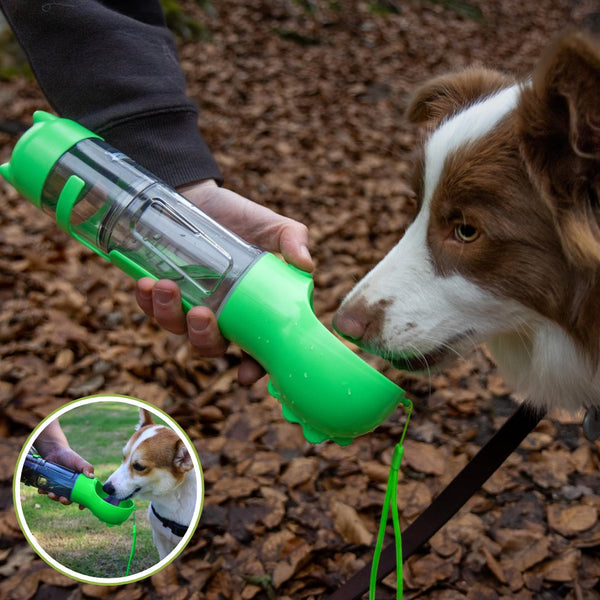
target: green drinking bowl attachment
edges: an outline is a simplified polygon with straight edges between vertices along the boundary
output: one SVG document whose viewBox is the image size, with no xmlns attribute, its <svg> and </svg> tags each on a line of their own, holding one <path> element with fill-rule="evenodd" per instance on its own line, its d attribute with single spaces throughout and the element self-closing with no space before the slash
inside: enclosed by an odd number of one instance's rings
<svg viewBox="0 0 600 600">
<path fill-rule="evenodd" d="M 135 508 L 133 501 L 129 499 L 121 501 L 118 505 L 111 504 L 109 496 L 103 491 L 101 481 L 97 478 L 89 478 L 84 475 L 80 475 L 76 481 L 71 494 L 71 501 L 82 505 L 89 509 L 98 519 L 110 526 L 116 525 L 120 525 L 127 520 Z"/>
</svg>

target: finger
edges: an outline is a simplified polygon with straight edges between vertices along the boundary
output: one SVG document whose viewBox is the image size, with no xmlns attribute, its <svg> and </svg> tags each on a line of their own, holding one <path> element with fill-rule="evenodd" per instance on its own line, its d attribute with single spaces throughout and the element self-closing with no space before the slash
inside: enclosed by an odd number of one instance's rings
<svg viewBox="0 0 600 600">
<path fill-rule="evenodd" d="M 62 463 L 66 466 L 79 473 L 83 473 L 86 477 L 90 478 L 94 478 L 94 467 L 88 462 L 84 459 L 78 455 L 75 454 L 71 459 L 68 464 Z"/>
<path fill-rule="evenodd" d="M 238 370 L 238 380 L 241 385 L 251 385 L 266 374 L 261 365 L 251 357 L 245 353 L 243 353 L 241 363 Z"/>
<path fill-rule="evenodd" d="M 74 451 L 70 450 L 70 454 L 68 459 L 66 459 L 61 463 L 65 466 L 77 472 L 82 473 L 88 477 L 93 477 L 94 467 L 87 461 Z"/>
<path fill-rule="evenodd" d="M 146 277 L 139 280 L 136 285 L 136 299 L 140 307 L 146 315 L 153 316 L 153 304 L 152 291 L 157 281 L 148 277 Z"/>
<path fill-rule="evenodd" d="M 222 355 L 226 350 L 229 344 L 221 334 L 214 313 L 205 307 L 198 306 L 193 308 L 188 312 L 187 319 L 187 328 L 189 340 L 192 345 L 202 356 L 209 357 L 214 357 Z"/>
<path fill-rule="evenodd" d="M 162 327 L 175 334 L 182 334 L 186 332 L 186 322 L 184 313 L 181 304 L 181 295 L 177 284 L 169 280 L 159 280 L 154 286 L 152 290 L 152 297 L 153 315 L 156 320 Z"/>
<path fill-rule="evenodd" d="M 41 493 L 46 494 L 48 498 L 54 501 L 57 501 L 64 505 L 70 505 L 71 501 L 67 498 L 63 496 L 59 496 L 56 494 L 52 492 L 47 493 L 47 492 L 37 490 Z"/>
</svg>

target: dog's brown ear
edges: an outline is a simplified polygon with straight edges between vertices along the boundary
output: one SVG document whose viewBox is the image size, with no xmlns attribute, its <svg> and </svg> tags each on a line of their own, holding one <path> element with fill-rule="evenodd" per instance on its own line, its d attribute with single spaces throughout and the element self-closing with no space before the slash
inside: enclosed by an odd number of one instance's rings
<svg viewBox="0 0 600 600">
<path fill-rule="evenodd" d="M 409 104 L 407 115 L 410 120 L 417 123 L 429 123 L 435 126 L 444 119 L 456 113 L 463 108 L 472 104 L 479 100 L 513 84 L 514 80 L 500 72 L 481 68 L 470 68 L 458 73 L 443 75 L 435 78 L 426 83 L 418 89 Z"/>
<path fill-rule="evenodd" d="M 178 440 L 176 444 L 176 448 L 174 462 L 175 467 L 184 473 L 192 469 L 194 465 L 190 455 L 185 445 L 182 440 Z"/>
<path fill-rule="evenodd" d="M 597 269 L 600 265 L 600 39 L 586 32 L 568 32 L 559 37 L 544 55 L 533 75 L 531 85 L 524 87 L 519 112 L 519 130 L 522 152 L 534 181 L 555 217 L 567 255 L 577 267 Z"/>
<path fill-rule="evenodd" d="M 151 413 L 145 409 L 140 408 L 140 416 L 138 424 L 137 429 L 141 429 L 141 428 L 149 425 L 153 425 L 154 423 Z"/>
</svg>

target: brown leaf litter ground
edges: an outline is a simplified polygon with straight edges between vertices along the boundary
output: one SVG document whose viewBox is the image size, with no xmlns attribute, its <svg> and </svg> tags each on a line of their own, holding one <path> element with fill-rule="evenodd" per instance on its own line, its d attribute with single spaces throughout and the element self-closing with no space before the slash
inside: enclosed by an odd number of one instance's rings
<svg viewBox="0 0 600 600">
<path fill-rule="evenodd" d="M 284 421 L 263 380 L 246 390 L 236 382 L 237 349 L 214 361 L 191 354 L 185 339 L 165 333 L 143 316 L 134 301 L 132 282 L 60 232 L 52 223 L 1 183 L 0 248 L 0 384 L 1 438 L 0 598 L 237 599 L 324 598 L 371 559 L 392 448 L 402 431 L 403 415 L 400 410 L 374 432 L 343 448 L 331 443 L 309 445 L 297 427 Z M 550 37 L 586 10 L 585 3 L 568 0 L 473 0 L 484 19 L 459 14 L 465 4 L 413 0 L 385 2 L 392 12 L 376 13 L 364 2 L 313 3 L 314 15 L 292 0 L 237 0 L 215 3 L 216 13 L 206 14 L 191 0 L 182 4 L 210 30 L 210 40 L 179 43 L 190 92 L 201 108 L 201 127 L 226 176 L 227 186 L 309 225 L 316 266 L 315 311 L 327 325 L 341 298 L 396 241 L 415 211 L 410 188 L 411 158 L 420 134 L 402 117 L 409 95 L 418 83 L 431 76 L 471 64 L 482 64 L 525 75 Z M 204 468 L 206 496 L 201 522 L 192 542 L 175 563 L 152 578 L 120 588 L 82 585 L 54 572 L 32 552 L 18 528 L 9 492 L 17 455 L 29 432 L 43 417 L 67 401 L 98 392 L 126 394 L 148 400 L 172 415 L 193 439 Z M 555 416 L 547 418 L 457 516 L 404 566 L 405 597 L 438 600 L 600 598 L 600 445 L 585 441 L 578 420 Z M 398 489 L 403 527 L 414 520 L 511 412 L 514 400 L 481 347 L 442 373 L 422 378 L 397 372 L 376 358 L 368 360 L 405 388 L 415 405 Z M 18 78 L 1 84 L 1 119 L 29 123 L 32 110 L 48 107 L 33 82 Z M 0 133 L 0 159 L 6 159 L 16 138 Z M 394 596 L 393 576 L 378 589 L 380 599 Z"/>
</svg>

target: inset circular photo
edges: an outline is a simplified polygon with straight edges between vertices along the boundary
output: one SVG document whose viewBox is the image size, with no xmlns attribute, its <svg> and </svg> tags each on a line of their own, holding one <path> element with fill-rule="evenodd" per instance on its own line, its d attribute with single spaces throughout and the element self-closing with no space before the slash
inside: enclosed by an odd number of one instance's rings
<svg viewBox="0 0 600 600">
<path fill-rule="evenodd" d="M 41 558 L 61 573 L 83 582 L 111 585 L 128 583 L 152 575 L 175 559 L 192 537 L 200 518 L 204 496 L 202 471 L 198 455 L 186 434 L 172 418 L 152 405 L 138 399 L 115 394 L 83 398 L 67 404 L 41 422 L 30 435 L 19 456 L 13 483 L 14 504 L 20 526 L 28 541 Z"/>
</svg>

